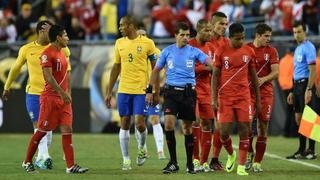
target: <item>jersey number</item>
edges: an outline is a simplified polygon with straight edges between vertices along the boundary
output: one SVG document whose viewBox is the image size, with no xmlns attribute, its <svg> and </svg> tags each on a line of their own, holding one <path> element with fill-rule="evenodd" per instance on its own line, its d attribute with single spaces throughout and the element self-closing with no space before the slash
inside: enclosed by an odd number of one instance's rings
<svg viewBox="0 0 320 180">
<path fill-rule="evenodd" d="M 130 53 L 129 52 L 128 57 L 129 60 L 127 61 L 132 62 L 133 61 L 133 57 L 132 53 Z"/>
<path fill-rule="evenodd" d="M 224 62 L 225 69 L 229 69 L 229 63 L 226 59 Z"/>
</svg>

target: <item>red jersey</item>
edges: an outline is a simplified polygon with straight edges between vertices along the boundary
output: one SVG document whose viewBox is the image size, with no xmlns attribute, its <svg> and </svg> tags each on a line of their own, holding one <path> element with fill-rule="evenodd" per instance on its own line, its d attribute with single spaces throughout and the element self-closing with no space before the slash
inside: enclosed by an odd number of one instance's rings
<svg viewBox="0 0 320 180">
<path fill-rule="evenodd" d="M 210 43 L 213 45 L 214 49 L 218 49 L 221 45 L 222 46 L 229 44 L 229 39 L 228 39 L 224 37 L 220 37 L 219 39 L 213 38 L 210 40 Z"/>
<path fill-rule="evenodd" d="M 200 99 L 201 103 L 200 101 L 201 104 L 206 103 L 211 103 L 211 93 L 211 78 L 212 74 L 211 71 L 205 70 L 205 65 L 200 63 L 197 61 L 195 65 L 195 69 L 196 85 L 197 98 Z M 205 43 L 204 45 L 200 45 L 196 40 L 195 38 L 194 38 L 189 41 L 189 45 L 190 45 L 199 49 L 206 54 L 212 59 L 213 53 L 214 53 L 214 49 L 213 45 L 209 42 Z"/>
<path fill-rule="evenodd" d="M 52 74 L 54 78 L 60 87 L 66 92 L 68 89 L 68 82 L 67 73 L 68 63 L 64 54 L 63 51 L 57 49 L 51 45 L 49 47 L 45 49 L 41 56 L 41 64 L 42 68 L 49 67 L 53 68 L 52 69 Z M 45 88 L 41 95 L 50 96 L 56 96 L 60 97 L 60 94 L 54 90 L 54 88 L 47 82 L 45 82 Z"/>
<path fill-rule="evenodd" d="M 253 49 L 247 45 L 242 46 L 242 47 L 237 49 L 233 48 L 228 45 L 224 45 L 217 49 L 214 55 L 214 66 L 220 69 L 221 71 L 218 89 L 218 97 L 221 98 L 223 97 L 232 100 L 246 99 L 250 98 L 250 91 L 248 78 L 249 68 L 255 68 L 255 53 Z"/>
<path fill-rule="evenodd" d="M 271 65 L 280 63 L 279 62 L 279 59 L 277 50 L 273 47 L 269 46 L 261 47 L 258 48 L 253 45 L 253 43 L 249 43 L 248 46 L 249 46 L 255 51 L 256 57 L 256 66 L 257 76 L 259 77 L 263 77 L 268 75 L 271 71 Z M 266 82 L 261 86 L 260 87 L 260 92 L 262 96 L 269 96 L 267 95 L 273 96 L 273 87 L 272 82 L 268 81 L 270 82 Z"/>
<path fill-rule="evenodd" d="M 320 57 L 318 56 L 316 60 L 316 73 L 315 84 L 317 88 L 320 84 Z"/>
</svg>

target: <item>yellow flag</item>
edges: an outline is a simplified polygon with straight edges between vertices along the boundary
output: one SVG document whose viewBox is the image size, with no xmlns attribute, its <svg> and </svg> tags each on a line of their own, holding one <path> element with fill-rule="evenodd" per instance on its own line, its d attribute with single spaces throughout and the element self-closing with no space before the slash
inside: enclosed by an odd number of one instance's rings
<svg viewBox="0 0 320 180">
<path fill-rule="evenodd" d="M 306 105 L 304 109 L 299 129 L 299 133 L 307 137 L 316 141 L 320 142 L 320 116 L 315 112 L 308 106 Z"/>
</svg>

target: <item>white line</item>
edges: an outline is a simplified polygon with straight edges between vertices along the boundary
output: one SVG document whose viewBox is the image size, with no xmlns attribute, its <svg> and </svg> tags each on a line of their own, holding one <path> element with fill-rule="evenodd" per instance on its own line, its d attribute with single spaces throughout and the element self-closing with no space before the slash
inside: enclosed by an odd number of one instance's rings
<svg viewBox="0 0 320 180">
<path fill-rule="evenodd" d="M 306 166 L 311 167 L 318 169 L 320 169 L 320 166 L 319 165 L 311 164 L 313 163 L 308 163 L 303 161 L 291 159 L 287 159 L 275 154 L 267 153 L 267 151 L 264 155 L 271 158 L 278 159 L 294 163 L 299 164 Z M 238 146 L 237 145 L 233 145 L 234 148 L 237 149 L 238 149 Z"/>
</svg>

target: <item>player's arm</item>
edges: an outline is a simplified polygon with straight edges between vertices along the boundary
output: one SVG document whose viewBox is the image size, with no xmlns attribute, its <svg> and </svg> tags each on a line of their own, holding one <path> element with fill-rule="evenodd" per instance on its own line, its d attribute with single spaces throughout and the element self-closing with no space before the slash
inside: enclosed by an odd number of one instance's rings
<svg viewBox="0 0 320 180">
<path fill-rule="evenodd" d="M 253 88 L 255 92 L 256 105 L 256 109 L 257 113 L 259 113 L 261 109 L 261 102 L 260 91 L 258 78 L 257 76 L 255 67 L 251 66 L 249 66 L 249 73 L 250 79 L 253 85 Z"/>
<path fill-rule="evenodd" d="M 62 49 L 64 50 L 63 51 L 67 61 L 68 65 L 67 69 L 68 73 L 67 80 L 68 78 L 68 92 L 70 95 L 71 96 L 72 87 L 71 78 L 71 66 L 70 59 L 71 53 L 69 48 L 67 47 Z"/>
<path fill-rule="evenodd" d="M 271 72 L 266 76 L 258 78 L 259 83 L 259 87 L 260 86 L 266 82 L 272 81 L 273 80 L 277 78 L 278 76 L 278 74 L 279 70 L 278 72 L 279 65 L 277 64 L 272 64 L 271 67 Z"/>
<path fill-rule="evenodd" d="M 117 80 L 121 70 L 121 64 L 119 63 L 114 63 L 114 64 L 111 70 L 109 82 L 107 90 L 107 94 L 105 100 L 106 104 L 108 108 L 111 108 L 111 100 L 113 88 Z"/>
<path fill-rule="evenodd" d="M 5 83 L 4 90 L 2 96 L 2 97 L 4 100 L 8 100 L 9 96 L 9 93 L 12 83 L 15 81 L 19 74 L 23 65 L 24 65 L 26 61 L 25 54 L 25 48 L 23 47 L 19 50 L 19 54 L 16 61 L 12 67 L 10 69 L 8 77 Z"/>
<path fill-rule="evenodd" d="M 213 67 L 211 84 L 212 94 L 212 102 L 213 108 L 218 109 L 217 91 L 217 88 L 220 82 L 221 70 L 219 67 Z"/>
<path fill-rule="evenodd" d="M 316 50 L 314 46 L 312 44 L 307 50 L 305 54 L 308 63 L 309 75 L 307 89 L 305 93 L 305 104 L 307 104 L 311 101 L 312 95 L 312 89 L 314 85 L 316 73 L 315 72 L 316 56 Z"/>
<path fill-rule="evenodd" d="M 52 74 L 52 68 L 50 67 L 43 67 L 43 72 L 45 81 L 49 83 L 53 88 L 55 91 L 59 93 L 65 104 L 67 104 L 71 103 L 71 98 L 69 94 L 62 89 L 56 81 Z"/>
</svg>

